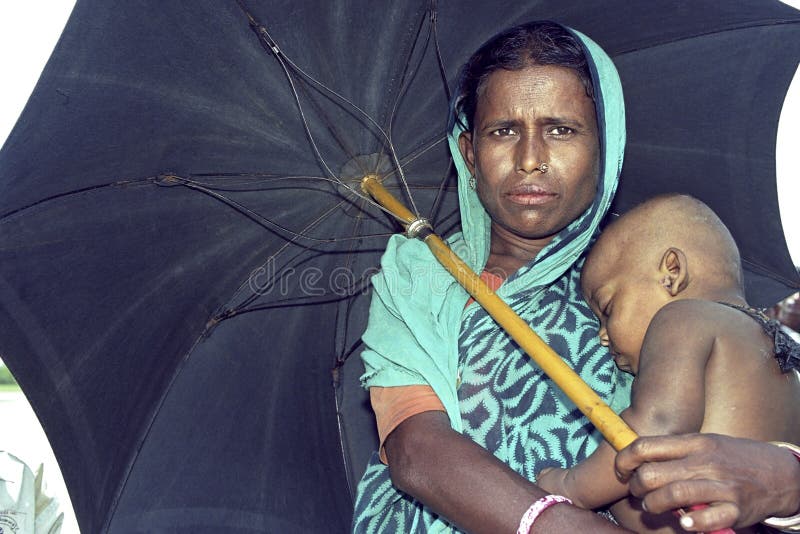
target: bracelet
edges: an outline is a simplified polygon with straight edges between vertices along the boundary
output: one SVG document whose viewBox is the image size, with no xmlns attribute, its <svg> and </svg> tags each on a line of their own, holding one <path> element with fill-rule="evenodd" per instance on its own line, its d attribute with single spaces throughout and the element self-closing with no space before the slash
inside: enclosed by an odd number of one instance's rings
<svg viewBox="0 0 800 534">
<path fill-rule="evenodd" d="M 781 518 L 775 517 L 771 517 L 763 520 L 762 523 L 770 527 L 775 528 L 784 532 L 800 532 L 800 512 L 790 517 Z M 792 444 L 784 442 L 772 441 L 771 444 L 790 450 L 800 462 L 800 447 Z"/>
<path fill-rule="evenodd" d="M 540 515 L 544 511 L 555 504 L 562 503 L 572 504 L 572 501 L 564 496 L 551 494 L 541 498 L 534 502 L 521 518 L 517 534 L 528 534 L 535 521 Z"/>
</svg>

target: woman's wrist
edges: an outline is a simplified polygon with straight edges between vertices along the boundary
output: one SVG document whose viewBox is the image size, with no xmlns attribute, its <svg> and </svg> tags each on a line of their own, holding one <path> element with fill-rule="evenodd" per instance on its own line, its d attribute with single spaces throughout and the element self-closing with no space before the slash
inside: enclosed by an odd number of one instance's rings
<svg viewBox="0 0 800 534">
<path fill-rule="evenodd" d="M 792 478 L 794 491 L 788 491 L 785 493 L 790 500 L 786 505 L 789 511 L 788 515 L 780 517 L 770 517 L 761 522 L 771 527 L 776 528 L 785 532 L 800 532 L 800 447 L 786 442 L 771 442 L 772 444 L 782 448 L 787 449 L 792 453 L 794 462 L 793 468 L 790 472 L 794 474 Z"/>
<path fill-rule="evenodd" d="M 572 504 L 571 500 L 560 495 L 549 494 L 535 501 L 522 516 L 518 529 L 517 534 L 529 534 L 534 523 L 539 518 L 540 514 L 552 506 L 561 503 Z"/>
</svg>

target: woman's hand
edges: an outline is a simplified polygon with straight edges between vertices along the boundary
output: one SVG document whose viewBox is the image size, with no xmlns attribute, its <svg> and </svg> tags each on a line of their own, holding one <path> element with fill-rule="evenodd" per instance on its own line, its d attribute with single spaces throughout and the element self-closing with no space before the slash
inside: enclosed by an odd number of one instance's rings
<svg viewBox="0 0 800 534">
<path fill-rule="evenodd" d="M 742 527 L 754 524 L 769 516 L 784 517 L 794 515 L 800 508 L 800 463 L 789 450 L 767 443 L 713 434 L 691 434 L 640 438 L 616 456 L 616 469 L 623 480 L 629 480 L 631 494 L 644 499 L 644 505 L 649 512 L 659 513 L 700 503 L 710 503 L 707 508 L 688 512 L 689 521 L 682 520 L 682 526 L 689 531 L 709 531 L 731 527 Z"/>
</svg>

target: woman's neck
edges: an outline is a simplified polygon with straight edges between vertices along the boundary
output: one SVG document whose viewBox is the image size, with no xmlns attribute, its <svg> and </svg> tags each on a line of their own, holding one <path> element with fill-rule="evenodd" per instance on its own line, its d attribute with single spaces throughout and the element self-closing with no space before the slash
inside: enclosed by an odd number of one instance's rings
<svg viewBox="0 0 800 534">
<path fill-rule="evenodd" d="M 507 230 L 492 223 L 491 228 L 491 236 L 490 255 L 484 269 L 505 279 L 511 276 L 519 269 L 534 259 L 552 240 L 553 236 L 540 239 L 523 238 Z"/>
</svg>

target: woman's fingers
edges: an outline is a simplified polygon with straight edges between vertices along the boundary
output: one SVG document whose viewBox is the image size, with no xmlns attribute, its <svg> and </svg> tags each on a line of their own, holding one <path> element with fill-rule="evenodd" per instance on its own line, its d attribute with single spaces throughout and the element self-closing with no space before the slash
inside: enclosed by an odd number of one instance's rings
<svg viewBox="0 0 800 534">
<path fill-rule="evenodd" d="M 723 483 L 707 478 L 703 474 L 688 468 L 680 461 L 667 461 L 656 463 L 648 463 L 641 466 L 630 476 L 629 483 L 630 492 L 635 496 L 643 499 L 649 497 L 646 505 L 650 511 L 658 513 L 684 506 L 705 502 L 709 495 L 715 495 L 714 501 L 726 500 L 728 496 L 728 489 L 723 487 Z"/>
<path fill-rule="evenodd" d="M 616 470 L 622 480 L 626 480 L 643 464 L 647 462 L 660 462 L 685 458 L 689 454 L 695 453 L 703 447 L 702 442 L 703 436 L 699 434 L 651 437 L 639 438 L 617 454 L 615 462 Z"/>
<path fill-rule="evenodd" d="M 671 482 L 652 491 L 642 492 L 644 506 L 648 512 L 661 513 L 682 508 L 687 508 L 703 502 L 711 495 L 717 496 L 709 506 L 713 506 L 721 502 L 734 502 L 733 491 L 723 483 L 711 480 L 699 479 L 693 480 Z"/>
<path fill-rule="evenodd" d="M 693 434 L 687 435 L 640 438 L 616 456 L 616 468 L 621 477 L 628 480 L 631 493 L 640 498 L 648 511 L 659 513 L 700 503 L 710 503 L 708 509 L 689 512 L 686 521 L 692 520 L 694 524 L 689 530 L 700 531 L 751 525 L 769 516 L 783 517 L 796 513 L 800 504 L 800 465 L 789 451 L 764 442 L 711 434 Z"/>
<path fill-rule="evenodd" d="M 696 532 L 711 532 L 717 530 L 721 530 L 734 524 L 738 521 L 740 513 L 739 509 L 734 503 L 728 502 L 715 503 L 701 509 L 693 510 L 684 513 L 680 519 L 680 523 L 684 530 Z"/>
</svg>

